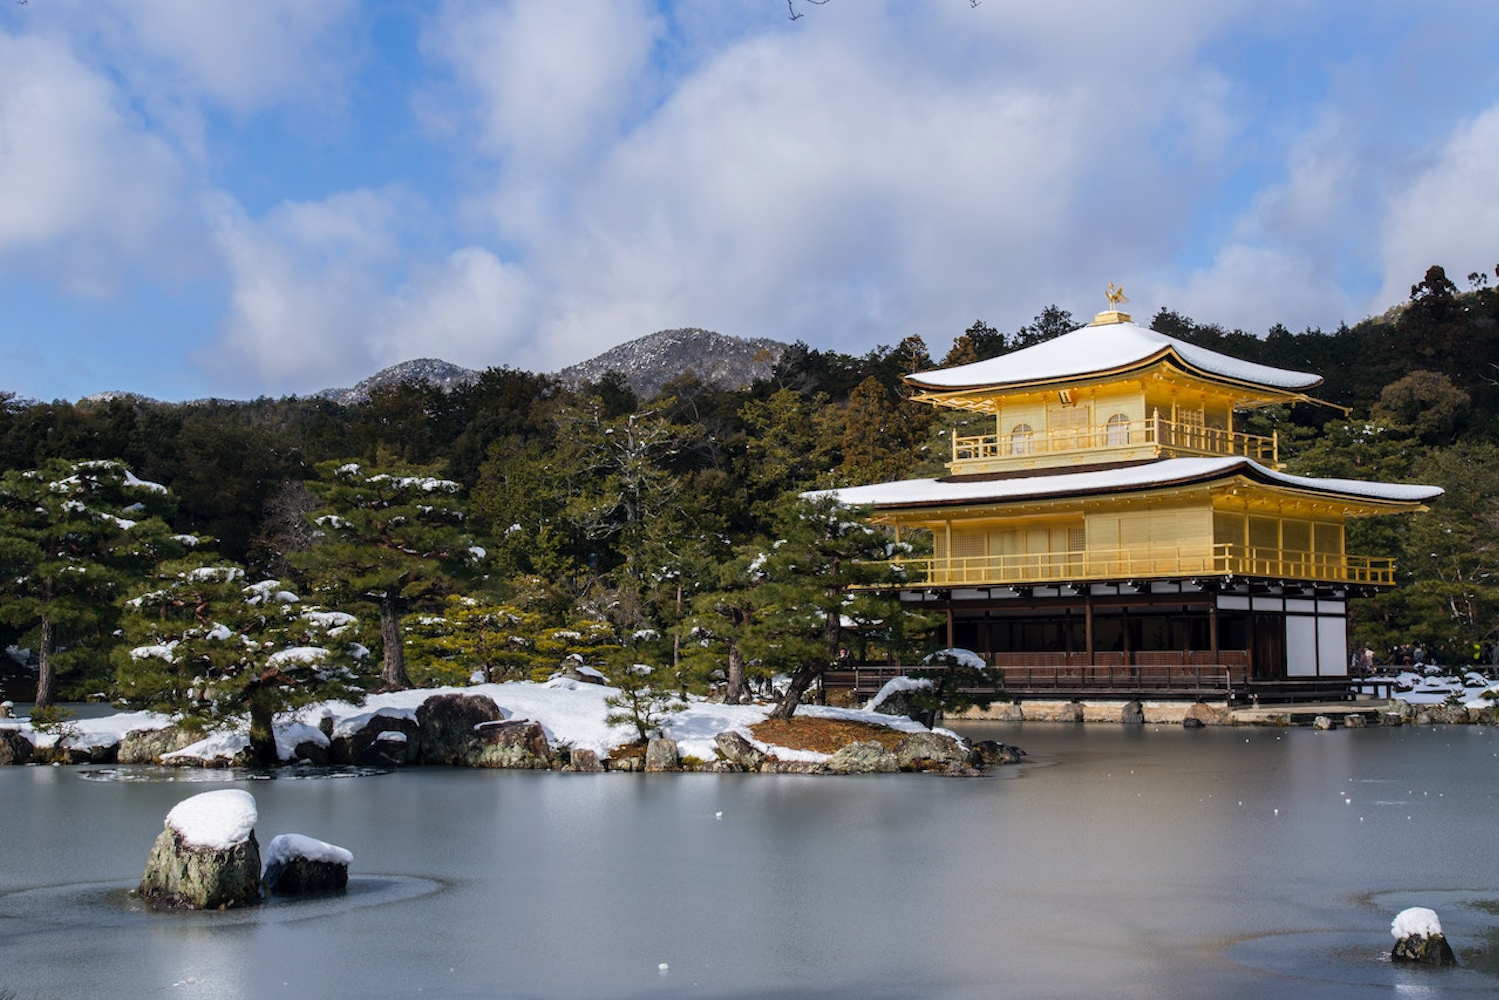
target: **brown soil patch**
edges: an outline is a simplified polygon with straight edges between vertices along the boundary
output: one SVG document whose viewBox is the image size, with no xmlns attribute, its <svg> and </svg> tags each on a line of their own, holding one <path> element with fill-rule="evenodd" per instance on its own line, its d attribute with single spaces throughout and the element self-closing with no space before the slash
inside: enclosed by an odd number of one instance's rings
<svg viewBox="0 0 1499 1000">
<path fill-rule="evenodd" d="M 794 717 L 789 722 L 777 719 L 768 719 L 749 728 L 757 740 L 774 747 L 821 752 L 831 754 L 852 743 L 873 740 L 891 750 L 909 734 L 876 724 L 823 718 Z"/>
</svg>

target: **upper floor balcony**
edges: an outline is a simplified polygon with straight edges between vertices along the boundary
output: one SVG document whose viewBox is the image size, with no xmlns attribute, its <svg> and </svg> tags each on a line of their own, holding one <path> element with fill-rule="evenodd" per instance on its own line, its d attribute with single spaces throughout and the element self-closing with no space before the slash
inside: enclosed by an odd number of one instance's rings
<svg viewBox="0 0 1499 1000">
<path fill-rule="evenodd" d="M 945 587 L 1019 586 L 1108 581 L 1233 576 L 1388 587 L 1395 585 L 1395 564 L 1391 558 L 1302 551 L 1228 543 L 1155 545 L 1130 548 L 1098 549 L 1042 554 L 995 555 L 964 557 L 949 556 L 899 561 L 905 577 L 914 585 Z"/>
<path fill-rule="evenodd" d="M 1279 468 L 1278 435 L 1265 437 L 1205 425 L 1201 422 L 1175 421 L 1157 411 L 1145 420 L 1131 420 L 1120 413 L 1103 424 L 1036 429 L 1025 423 L 1018 424 L 1007 433 L 971 436 L 953 435 L 951 471 L 955 475 L 1151 459 L 1165 457 L 1199 457 L 1244 456 L 1272 468 Z"/>
</svg>

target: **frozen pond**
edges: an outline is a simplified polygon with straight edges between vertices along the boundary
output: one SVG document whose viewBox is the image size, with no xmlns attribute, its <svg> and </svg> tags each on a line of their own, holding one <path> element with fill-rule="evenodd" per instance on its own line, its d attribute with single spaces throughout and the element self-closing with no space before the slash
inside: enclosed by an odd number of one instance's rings
<svg viewBox="0 0 1499 1000">
<path fill-rule="evenodd" d="M 967 727 L 968 733 L 1025 746 L 1033 762 L 982 778 L 540 774 L 427 769 L 359 777 L 234 780 L 259 802 L 258 840 L 296 831 L 350 848 L 355 857 L 349 896 L 224 914 L 143 913 L 129 896 L 168 809 L 226 774 L 106 768 L 0 767 L 0 990 L 24 999 L 73 996 L 265 997 L 272 996 L 764 997 L 1217 996 L 1484 995 L 1499 991 L 1498 739 L 1488 726 L 1335 731 L 1043 725 Z M 1435 908 L 1464 968 L 1402 969 L 1388 962 L 1390 919 L 1408 905 Z"/>
</svg>

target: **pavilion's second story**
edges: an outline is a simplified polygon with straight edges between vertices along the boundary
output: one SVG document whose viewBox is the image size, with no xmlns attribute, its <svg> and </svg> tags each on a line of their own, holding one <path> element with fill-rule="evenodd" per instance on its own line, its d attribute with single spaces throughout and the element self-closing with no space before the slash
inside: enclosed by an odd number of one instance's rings
<svg viewBox="0 0 1499 1000">
<path fill-rule="evenodd" d="M 953 475 L 985 474 L 1150 460 L 1158 458 L 1244 456 L 1271 467 L 1280 467 L 1278 436 L 1256 435 L 1236 429 L 1234 402 L 1222 395 L 1181 389 L 1160 378 L 1042 393 L 1017 393 L 992 397 L 993 421 L 986 433 L 970 434 L 953 431 L 949 467 Z"/>
<path fill-rule="evenodd" d="M 930 541 L 930 554 L 905 565 L 906 577 L 917 587 L 1021 586 L 1101 581 L 1229 577 L 1386 586 L 1394 584 L 1394 563 L 1387 557 L 1348 552 L 1345 527 L 1350 518 L 1417 511 L 1443 491 L 1435 487 L 1294 477 L 1241 458 L 1182 458 L 1113 469 L 1097 469 L 1005 478 L 909 481 L 838 490 L 844 504 L 870 507 L 872 516 L 906 538 L 922 536 Z"/>
<path fill-rule="evenodd" d="M 951 468 L 953 475 L 998 474 L 1181 457 L 1244 456 L 1272 468 L 1280 464 L 1276 437 L 1245 433 L 1239 425 L 1244 413 L 1268 405 L 1305 400 L 1304 392 L 1321 381 L 1318 376 L 1245 362 L 1185 343 L 1131 323 L 1127 314 L 1107 311 L 1086 328 L 992 360 L 909 376 L 917 401 L 984 415 L 984 426 L 953 433 Z"/>
</svg>

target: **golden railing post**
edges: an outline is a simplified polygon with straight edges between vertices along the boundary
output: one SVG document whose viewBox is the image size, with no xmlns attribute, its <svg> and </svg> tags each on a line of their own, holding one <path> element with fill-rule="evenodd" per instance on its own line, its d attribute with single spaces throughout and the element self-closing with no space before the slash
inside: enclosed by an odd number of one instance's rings
<svg viewBox="0 0 1499 1000">
<path fill-rule="evenodd" d="M 1272 430 L 1272 461 L 1275 465 L 1279 466 L 1278 453 L 1278 429 Z"/>
</svg>

